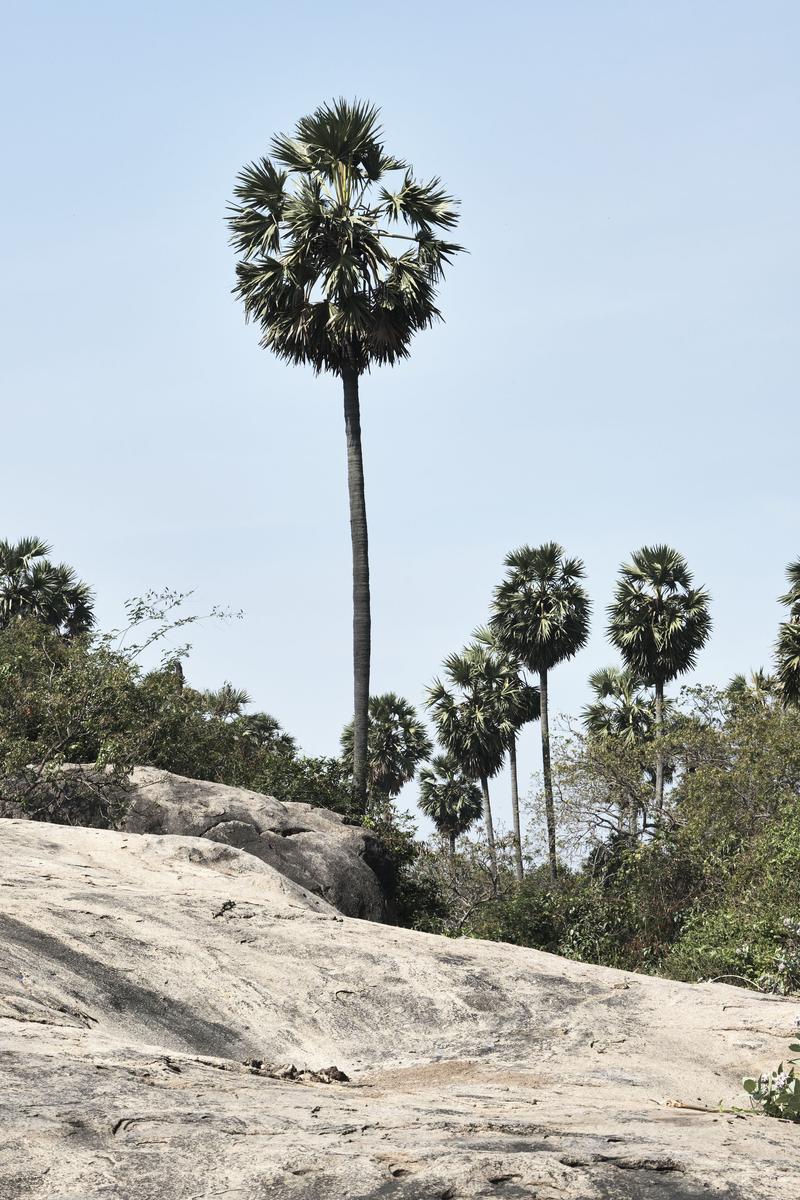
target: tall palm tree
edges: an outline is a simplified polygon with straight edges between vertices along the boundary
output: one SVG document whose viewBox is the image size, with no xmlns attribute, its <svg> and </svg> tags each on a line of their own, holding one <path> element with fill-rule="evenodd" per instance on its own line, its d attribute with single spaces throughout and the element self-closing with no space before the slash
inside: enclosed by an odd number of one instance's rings
<svg viewBox="0 0 800 1200">
<path fill-rule="evenodd" d="M 518 686 L 498 658 L 485 646 L 471 645 L 460 653 L 451 654 L 444 662 L 444 672 L 450 687 L 437 678 L 428 690 L 427 705 L 432 714 L 439 741 L 455 759 L 468 777 L 479 780 L 483 799 L 483 814 L 493 879 L 496 885 L 498 869 L 488 780 L 498 773 L 503 764 L 509 741 L 515 727 L 515 704 L 521 702 Z"/>
<path fill-rule="evenodd" d="M 709 595 L 705 589 L 692 587 L 693 577 L 683 556 L 671 547 L 662 544 L 643 548 L 632 555 L 630 563 L 622 564 L 613 602 L 609 609 L 609 638 L 621 653 L 628 667 L 639 674 L 655 690 L 654 729 L 656 740 L 655 810 L 659 815 L 663 808 L 664 780 L 664 755 L 661 737 L 663 726 L 665 684 L 692 668 L 710 633 Z"/>
<path fill-rule="evenodd" d="M 438 755 L 431 759 L 430 765 L 422 769 L 419 774 L 420 792 L 419 807 L 434 823 L 441 836 L 448 839 L 451 859 L 455 854 L 456 838 L 467 831 L 482 815 L 482 794 L 477 784 L 465 775 L 456 759 L 449 755 Z"/>
<path fill-rule="evenodd" d="M 781 622 L 776 649 L 777 679 L 783 704 L 800 706 L 800 558 L 787 566 L 787 576 L 790 586 L 788 591 L 779 599 L 789 610 L 787 621 Z"/>
<path fill-rule="evenodd" d="M 41 538 L 26 537 L 15 543 L 0 540 L 0 629 L 5 628 L 15 618 L 33 616 L 44 624 L 56 629 L 67 639 L 90 631 L 94 624 L 93 596 L 89 587 L 77 577 L 73 569 L 65 564 L 54 564 L 49 560 L 50 548 Z"/>
<path fill-rule="evenodd" d="M 368 790 L 371 798 L 389 799 L 399 794 L 403 786 L 413 778 L 420 763 L 428 759 L 432 752 L 432 744 L 426 730 L 413 707 L 407 700 L 392 693 L 371 696 L 369 704 L 368 759 Z M 341 736 L 342 756 L 348 766 L 352 767 L 354 751 L 354 726 L 352 722 L 344 728 Z"/>
<path fill-rule="evenodd" d="M 558 664 L 574 656 L 585 644 L 588 637 L 590 606 L 589 597 L 580 582 L 585 574 L 581 559 L 565 557 L 562 546 L 552 542 L 535 548 L 525 545 L 510 553 L 505 560 L 508 575 L 494 591 L 490 626 L 506 652 L 539 677 L 543 777 L 548 839 L 548 854 L 551 877 L 555 880 L 557 872 L 556 830 L 552 780 L 549 723 L 549 673 Z"/>
<path fill-rule="evenodd" d="M 243 302 L 247 319 L 261 325 L 262 345 L 290 363 L 311 365 L 316 372 L 327 371 L 340 378 L 343 386 L 353 571 L 354 738 L 353 769 L 354 800 L 364 810 L 367 792 L 367 741 L 371 632 L 368 543 L 360 421 L 359 380 L 374 364 L 393 364 L 409 355 L 412 337 L 442 316 L 436 306 L 436 287 L 459 248 L 436 235 L 457 225 L 456 203 L 437 180 L 416 181 L 408 164 L 384 151 L 377 107 L 340 99 L 299 120 L 293 136 L 277 135 L 271 143 L 272 158 L 263 157 L 245 167 L 238 176 L 229 222 L 232 243 L 238 255 L 236 294 Z"/>
<path fill-rule="evenodd" d="M 512 687 L 509 694 L 512 699 L 509 714 L 509 720 L 513 727 L 509 737 L 508 750 L 511 785 L 511 799 L 514 845 L 515 874 L 519 882 L 524 876 L 522 850 L 517 759 L 517 742 L 520 731 L 525 724 L 540 719 L 540 691 L 525 679 L 521 665 L 503 650 L 494 631 L 488 627 L 479 627 L 474 635 L 476 641 L 490 649 L 500 660 L 504 669 L 510 676 Z"/>
</svg>

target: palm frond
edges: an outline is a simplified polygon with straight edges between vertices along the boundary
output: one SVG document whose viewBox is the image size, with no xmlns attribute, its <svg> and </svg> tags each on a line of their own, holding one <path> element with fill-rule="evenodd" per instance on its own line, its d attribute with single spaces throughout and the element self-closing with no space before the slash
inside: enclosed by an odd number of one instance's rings
<svg viewBox="0 0 800 1200">
<path fill-rule="evenodd" d="M 433 227 L 451 228 L 457 221 L 455 204 L 437 179 L 418 184 L 406 162 L 384 151 L 377 107 L 366 102 L 338 99 L 300 120 L 292 136 L 278 135 L 272 141 L 272 155 L 250 163 L 238 176 L 228 219 L 232 244 L 238 256 L 234 293 L 243 301 L 246 319 L 261 325 L 261 344 L 285 360 L 339 373 L 348 365 L 362 373 L 374 364 L 392 364 L 406 357 L 413 337 L 441 318 L 434 290 L 461 247 L 434 237 Z M 405 232 L 392 234 L 381 226 L 389 215 L 385 190 L 378 185 L 385 172 L 405 171 L 395 208 Z"/>
</svg>

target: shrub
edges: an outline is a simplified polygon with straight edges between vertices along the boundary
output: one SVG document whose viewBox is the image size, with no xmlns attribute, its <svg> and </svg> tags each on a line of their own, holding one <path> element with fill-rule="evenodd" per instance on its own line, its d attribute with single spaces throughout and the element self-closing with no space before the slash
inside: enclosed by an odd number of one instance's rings
<svg viewBox="0 0 800 1200">
<path fill-rule="evenodd" d="M 796 1076 L 795 1067 L 800 1061 L 796 1059 L 789 1059 L 786 1064 L 780 1063 L 776 1071 L 763 1073 L 756 1078 L 744 1078 L 743 1087 L 750 1097 L 752 1104 L 760 1109 L 768 1116 L 800 1122 L 800 1079 Z M 791 1052 L 800 1053 L 800 1044 L 794 1042 L 789 1048 Z M 796 1021 L 796 1025 L 800 1030 L 800 1017 Z"/>
</svg>

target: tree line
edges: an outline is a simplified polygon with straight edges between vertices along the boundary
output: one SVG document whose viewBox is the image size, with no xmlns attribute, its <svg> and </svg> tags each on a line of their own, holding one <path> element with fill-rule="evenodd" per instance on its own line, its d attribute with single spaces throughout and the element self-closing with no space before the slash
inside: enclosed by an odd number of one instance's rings
<svg viewBox="0 0 800 1200">
<path fill-rule="evenodd" d="M 507 763 L 510 769 L 514 864 L 517 880 L 524 875 L 516 750 L 524 726 L 539 721 L 548 865 L 553 880 L 559 871 L 551 757 L 551 676 L 558 666 L 575 656 L 588 642 L 591 612 L 583 562 L 552 541 L 537 547 L 523 546 L 506 555 L 504 576 L 494 590 L 486 623 L 476 628 L 471 644 L 445 658 L 442 675 L 428 687 L 426 703 L 438 742 L 438 753 L 411 702 L 390 692 L 369 699 L 365 815 L 386 812 L 405 785 L 418 776 L 420 805 L 454 852 L 457 838 L 482 819 L 493 877 L 498 871 L 489 783 Z M 622 564 L 607 615 L 607 635 L 623 663 L 594 672 L 588 680 L 593 697 L 580 716 L 587 735 L 622 752 L 639 751 L 645 791 L 631 789 L 624 818 L 630 842 L 658 827 L 664 808 L 664 787 L 672 769 L 665 759 L 664 720 L 670 704 L 664 689 L 693 666 L 711 631 L 710 599 L 706 588 L 696 587 L 685 557 L 666 544 L 642 547 Z M 15 542 L 0 541 L 0 632 L 23 618 L 33 618 L 69 643 L 94 629 L 93 591 L 66 564 L 53 564 L 47 543 L 35 536 Z M 757 673 L 750 685 L 736 676 L 733 689 L 754 686 L 775 696 L 785 705 L 800 706 L 800 558 L 787 566 L 788 590 L 779 600 L 788 612 L 778 628 L 773 674 Z M 237 722 L 238 733 L 273 750 L 296 751 L 296 745 L 271 714 L 247 714 L 248 693 L 227 683 L 215 692 L 202 692 L 205 717 Z M 343 728 L 341 777 L 352 779 L 356 755 L 355 720 Z M 145 605 L 133 618 L 154 618 L 154 609 Z M 178 657 L 169 666 L 184 686 Z M 172 627 L 163 611 L 157 615 L 164 630 Z"/>
</svg>

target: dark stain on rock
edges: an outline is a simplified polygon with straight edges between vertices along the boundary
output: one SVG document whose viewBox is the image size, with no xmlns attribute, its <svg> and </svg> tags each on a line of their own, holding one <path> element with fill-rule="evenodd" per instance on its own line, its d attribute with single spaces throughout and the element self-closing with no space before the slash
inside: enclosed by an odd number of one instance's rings
<svg viewBox="0 0 800 1200">
<path fill-rule="evenodd" d="M 58 939 L 11 917 L 0 915 L 0 937 L 6 944 L 12 943 L 50 961 L 76 977 L 76 993 L 85 1007 L 95 1006 L 104 1012 L 109 1011 L 128 1017 L 131 1022 L 157 1034 L 166 1046 L 185 1049 L 198 1053 L 216 1056 L 241 1058 L 245 1047 L 238 1035 L 221 1024 L 206 1020 L 190 1006 L 137 984 L 113 967 L 75 949 Z M 93 994 L 91 1002 L 86 992 Z"/>
</svg>

